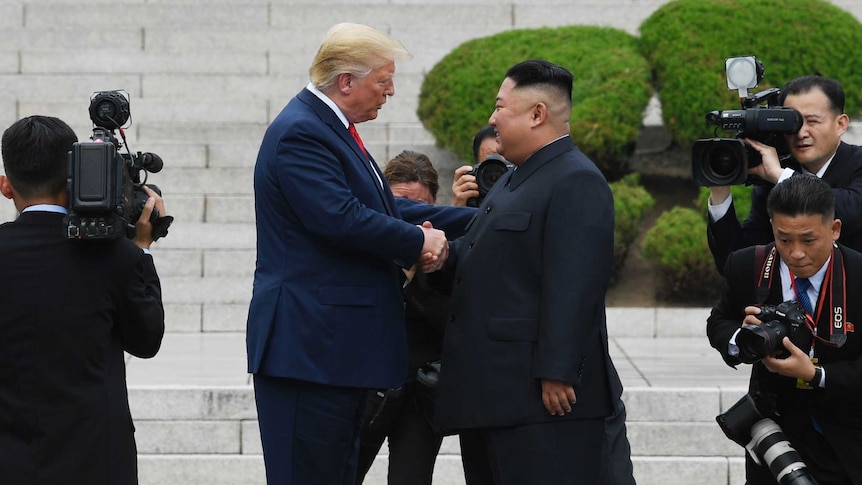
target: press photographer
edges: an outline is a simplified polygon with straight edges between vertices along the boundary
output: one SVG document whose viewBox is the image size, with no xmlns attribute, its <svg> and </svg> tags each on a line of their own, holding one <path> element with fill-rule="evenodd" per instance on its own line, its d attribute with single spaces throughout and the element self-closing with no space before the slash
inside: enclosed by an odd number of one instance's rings
<svg viewBox="0 0 862 485">
<path fill-rule="evenodd" d="M 747 168 L 747 176 L 755 176 L 764 183 L 753 186 L 751 194 L 751 207 L 748 217 L 741 223 L 736 217 L 729 184 L 711 186 L 708 205 L 709 219 L 707 234 L 710 249 L 719 272 L 723 271 L 727 256 L 731 251 L 752 245 L 770 243 L 773 237 L 766 209 L 766 200 L 774 185 L 798 174 L 813 174 L 821 178 L 831 186 L 835 199 L 836 216 L 843 221 L 841 243 L 856 250 L 862 250 L 862 148 L 842 142 L 841 138 L 849 124 L 849 117 L 844 112 L 845 96 L 839 81 L 816 75 L 795 78 L 782 87 L 773 104 L 798 111 L 802 117 L 802 126 L 795 134 L 775 133 L 767 137 L 773 145 L 747 137 L 730 141 L 736 144 L 734 157 L 739 155 L 740 140 L 747 148 L 744 152 L 749 159 L 759 157 L 763 162 Z M 782 162 L 776 147 L 785 145 L 790 157 Z M 779 121 L 771 121 L 768 115 L 764 123 L 774 129 Z M 748 108 L 743 113 L 756 112 L 765 108 Z M 747 89 L 741 98 L 748 98 Z"/>
<path fill-rule="evenodd" d="M 148 249 L 153 241 L 151 213 L 166 214 L 163 199 L 149 187 L 141 187 L 147 195 L 138 220 L 134 242 L 122 237 L 85 243 L 67 238 L 65 218 L 69 202 L 67 186 L 68 155 L 78 138 L 65 122 L 48 116 L 29 116 L 11 125 L 2 135 L 2 155 L 5 175 L 0 176 L 0 193 L 13 200 L 20 214 L 16 220 L 0 225 L 0 295 L 0 439 L 0 467 L 3 485 L 28 485 L 39 483 L 137 485 L 136 447 L 125 382 L 125 352 L 146 359 L 158 353 L 164 331 L 164 315 L 159 277 Z"/>
<path fill-rule="evenodd" d="M 738 420 L 733 437 L 736 442 L 771 437 L 754 447 L 759 463 L 749 454 L 746 458 L 747 485 L 775 484 L 786 466 L 799 460 L 815 482 L 782 481 L 778 483 L 862 484 L 862 383 L 862 345 L 853 325 L 860 313 L 852 304 L 851 298 L 862 290 L 862 254 L 836 243 L 842 230 L 842 221 L 835 218 L 835 198 L 828 184 L 815 176 L 800 174 L 776 185 L 769 194 L 766 210 L 771 220 L 775 244 L 745 248 L 731 253 L 726 264 L 724 293 L 707 320 L 707 333 L 710 343 L 730 366 L 752 361 L 749 391 L 757 412 L 756 416 Z M 776 461 L 776 453 L 763 453 L 777 441 L 784 441 L 798 453 L 798 460 L 792 454 L 778 453 L 783 459 Z M 755 428 L 737 424 L 748 421 L 753 425 L 762 418 L 773 420 Z"/>
</svg>

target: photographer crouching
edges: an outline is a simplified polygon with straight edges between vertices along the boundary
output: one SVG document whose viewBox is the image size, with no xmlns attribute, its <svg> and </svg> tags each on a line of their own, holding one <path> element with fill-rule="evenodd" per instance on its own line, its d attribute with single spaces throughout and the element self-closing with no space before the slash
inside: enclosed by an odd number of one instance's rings
<svg viewBox="0 0 862 485">
<path fill-rule="evenodd" d="M 862 485 L 862 347 L 852 324 L 860 314 L 855 304 L 862 289 L 862 254 L 837 244 L 842 224 L 835 216 L 835 199 L 828 183 L 814 176 L 800 174 L 777 184 L 771 191 L 766 205 L 775 241 L 765 246 L 753 246 L 730 253 L 725 268 L 725 288 L 721 299 L 707 320 L 707 333 L 711 344 L 731 367 L 744 363 L 752 363 L 749 393 L 761 421 L 768 429 L 735 430 L 737 435 L 748 435 L 740 440 L 734 439 L 726 427 L 727 415 L 718 416 L 727 436 L 742 444 L 751 436 L 750 452 L 746 457 L 746 484 L 779 484 Z"/>
<path fill-rule="evenodd" d="M 143 206 L 135 225 L 134 241 L 121 236 L 91 240 L 69 237 L 65 218 L 71 202 L 66 179 L 72 166 L 70 152 L 77 143 L 76 135 L 66 123 L 54 117 L 30 116 L 15 123 L 2 134 L 2 155 L 5 175 L 0 177 L 0 192 L 14 203 L 21 216 L 0 226 L 0 371 L 0 474 L 5 485 L 64 483 L 113 485 L 137 483 L 136 448 L 125 379 L 125 352 L 146 359 L 158 353 L 165 328 L 160 282 L 148 249 L 159 233 L 159 214 L 165 214 L 164 202 L 154 189 L 144 186 Z"/>
</svg>

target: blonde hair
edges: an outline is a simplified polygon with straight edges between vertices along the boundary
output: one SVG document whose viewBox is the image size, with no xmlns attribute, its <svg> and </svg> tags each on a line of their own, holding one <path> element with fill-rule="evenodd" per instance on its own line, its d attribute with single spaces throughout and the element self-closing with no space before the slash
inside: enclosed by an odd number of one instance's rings
<svg viewBox="0 0 862 485">
<path fill-rule="evenodd" d="M 331 28 L 322 42 L 309 70 L 310 79 L 314 86 L 324 93 L 335 87 L 339 74 L 348 73 L 362 79 L 374 69 L 390 62 L 410 60 L 412 56 L 401 43 L 386 34 L 366 25 L 347 23 L 340 23 Z"/>
</svg>

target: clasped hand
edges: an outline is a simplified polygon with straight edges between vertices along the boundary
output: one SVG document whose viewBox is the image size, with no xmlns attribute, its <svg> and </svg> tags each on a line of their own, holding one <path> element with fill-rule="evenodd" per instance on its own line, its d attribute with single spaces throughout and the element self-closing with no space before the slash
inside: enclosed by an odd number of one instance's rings
<svg viewBox="0 0 862 485">
<path fill-rule="evenodd" d="M 444 265 L 449 253 L 448 241 L 444 232 L 434 228 L 429 221 L 425 221 L 420 227 L 424 235 L 424 240 L 421 255 L 418 262 L 423 272 L 431 272 L 439 270 Z"/>
</svg>

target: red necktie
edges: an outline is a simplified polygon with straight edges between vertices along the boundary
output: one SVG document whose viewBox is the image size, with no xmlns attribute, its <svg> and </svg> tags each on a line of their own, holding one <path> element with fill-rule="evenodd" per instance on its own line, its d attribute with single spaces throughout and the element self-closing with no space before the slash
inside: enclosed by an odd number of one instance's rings
<svg viewBox="0 0 862 485">
<path fill-rule="evenodd" d="M 353 137 L 366 156 L 368 158 L 368 153 L 353 123 L 349 123 L 348 130 Z"/>
</svg>

